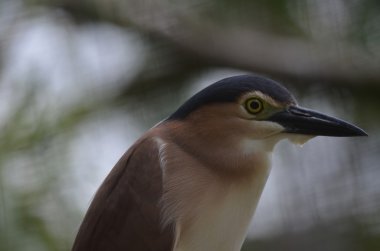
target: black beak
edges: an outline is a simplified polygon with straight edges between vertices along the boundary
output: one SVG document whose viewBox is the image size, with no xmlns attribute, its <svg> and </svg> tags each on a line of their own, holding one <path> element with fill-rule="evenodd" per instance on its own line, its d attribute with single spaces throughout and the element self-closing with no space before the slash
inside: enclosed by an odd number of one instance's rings
<svg viewBox="0 0 380 251">
<path fill-rule="evenodd" d="M 280 124 L 285 128 L 285 132 L 290 133 L 302 134 L 306 135 L 325 136 L 334 136 L 338 137 L 353 136 L 368 136 L 366 132 L 359 128 L 349 123 L 339 119 L 325 115 L 315 111 L 310 110 L 295 106 L 290 106 L 285 110 L 277 113 L 272 116 L 267 120 L 271 121 L 276 122 Z"/>
</svg>

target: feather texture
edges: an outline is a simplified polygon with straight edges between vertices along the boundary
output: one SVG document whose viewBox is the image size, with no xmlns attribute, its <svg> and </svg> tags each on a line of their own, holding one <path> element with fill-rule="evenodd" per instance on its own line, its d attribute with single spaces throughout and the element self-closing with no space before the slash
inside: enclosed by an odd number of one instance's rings
<svg viewBox="0 0 380 251">
<path fill-rule="evenodd" d="M 73 247 L 72 251 L 103 251 L 108 250 L 117 251 L 121 250 L 142 251 L 168 251 L 172 250 L 174 234 L 174 227 L 168 223 L 165 228 L 161 227 L 160 220 L 160 211 L 159 202 L 162 195 L 162 173 L 158 156 L 158 147 L 155 141 L 149 136 L 145 136 L 126 152 L 113 169 L 97 192 L 92 202 L 80 228 Z"/>
</svg>

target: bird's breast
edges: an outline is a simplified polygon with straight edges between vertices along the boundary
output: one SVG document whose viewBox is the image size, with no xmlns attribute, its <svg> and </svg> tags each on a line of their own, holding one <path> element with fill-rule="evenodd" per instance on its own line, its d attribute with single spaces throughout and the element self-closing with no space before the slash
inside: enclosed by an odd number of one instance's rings
<svg viewBox="0 0 380 251">
<path fill-rule="evenodd" d="M 250 184 L 239 185 L 238 184 L 223 188 L 213 188 L 200 195 L 199 204 L 193 209 L 197 210 L 191 214 L 187 220 L 185 215 L 184 219 L 179 221 L 179 237 L 175 251 L 196 251 L 207 250 L 230 251 L 239 251 L 246 236 L 248 227 L 257 205 L 264 184 L 266 179 L 266 175 L 263 176 Z M 215 191 L 219 189 L 219 193 Z"/>
<path fill-rule="evenodd" d="M 163 223 L 174 222 L 176 227 L 175 251 L 239 251 L 246 235 L 248 227 L 258 202 L 270 170 L 269 160 L 256 161 L 252 173 L 245 177 L 231 178 L 218 174 L 213 167 L 207 167 L 195 157 L 185 152 L 175 144 L 160 139 L 160 157 L 164 180 L 164 194 L 162 199 L 163 215 Z M 260 155 L 264 158 L 270 158 L 266 155 Z"/>
</svg>

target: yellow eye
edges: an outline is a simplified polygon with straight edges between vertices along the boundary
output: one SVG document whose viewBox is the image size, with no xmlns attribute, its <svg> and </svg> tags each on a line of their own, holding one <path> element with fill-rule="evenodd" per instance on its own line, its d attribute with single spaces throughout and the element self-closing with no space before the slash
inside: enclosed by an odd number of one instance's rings
<svg viewBox="0 0 380 251">
<path fill-rule="evenodd" d="M 248 99 L 245 104 L 245 107 L 248 112 L 252 114 L 256 114 L 262 111 L 263 109 L 263 104 L 261 100 L 256 98 L 250 98 L 252 99 Z"/>
</svg>

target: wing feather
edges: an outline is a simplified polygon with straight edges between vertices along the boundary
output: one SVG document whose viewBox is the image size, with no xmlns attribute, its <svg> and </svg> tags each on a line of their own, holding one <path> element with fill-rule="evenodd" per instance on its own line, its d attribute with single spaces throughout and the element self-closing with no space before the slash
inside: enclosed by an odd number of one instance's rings
<svg viewBox="0 0 380 251">
<path fill-rule="evenodd" d="M 108 250 L 117 251 L 121 250 L 126 251 L 169 251 L 173 249 L 174 229 L 173 225 L 162 227 L 160 223 L 160 200 L 162 196 L 163 187 L 162 180 L 162 176 L 157 143 L 151 138 L 144 138 L 129 149 L 114 167 L 97 192 L 88 210 L 80 228 L 73 246 L 73 251 L 103 251 Z"/>
</svg>

